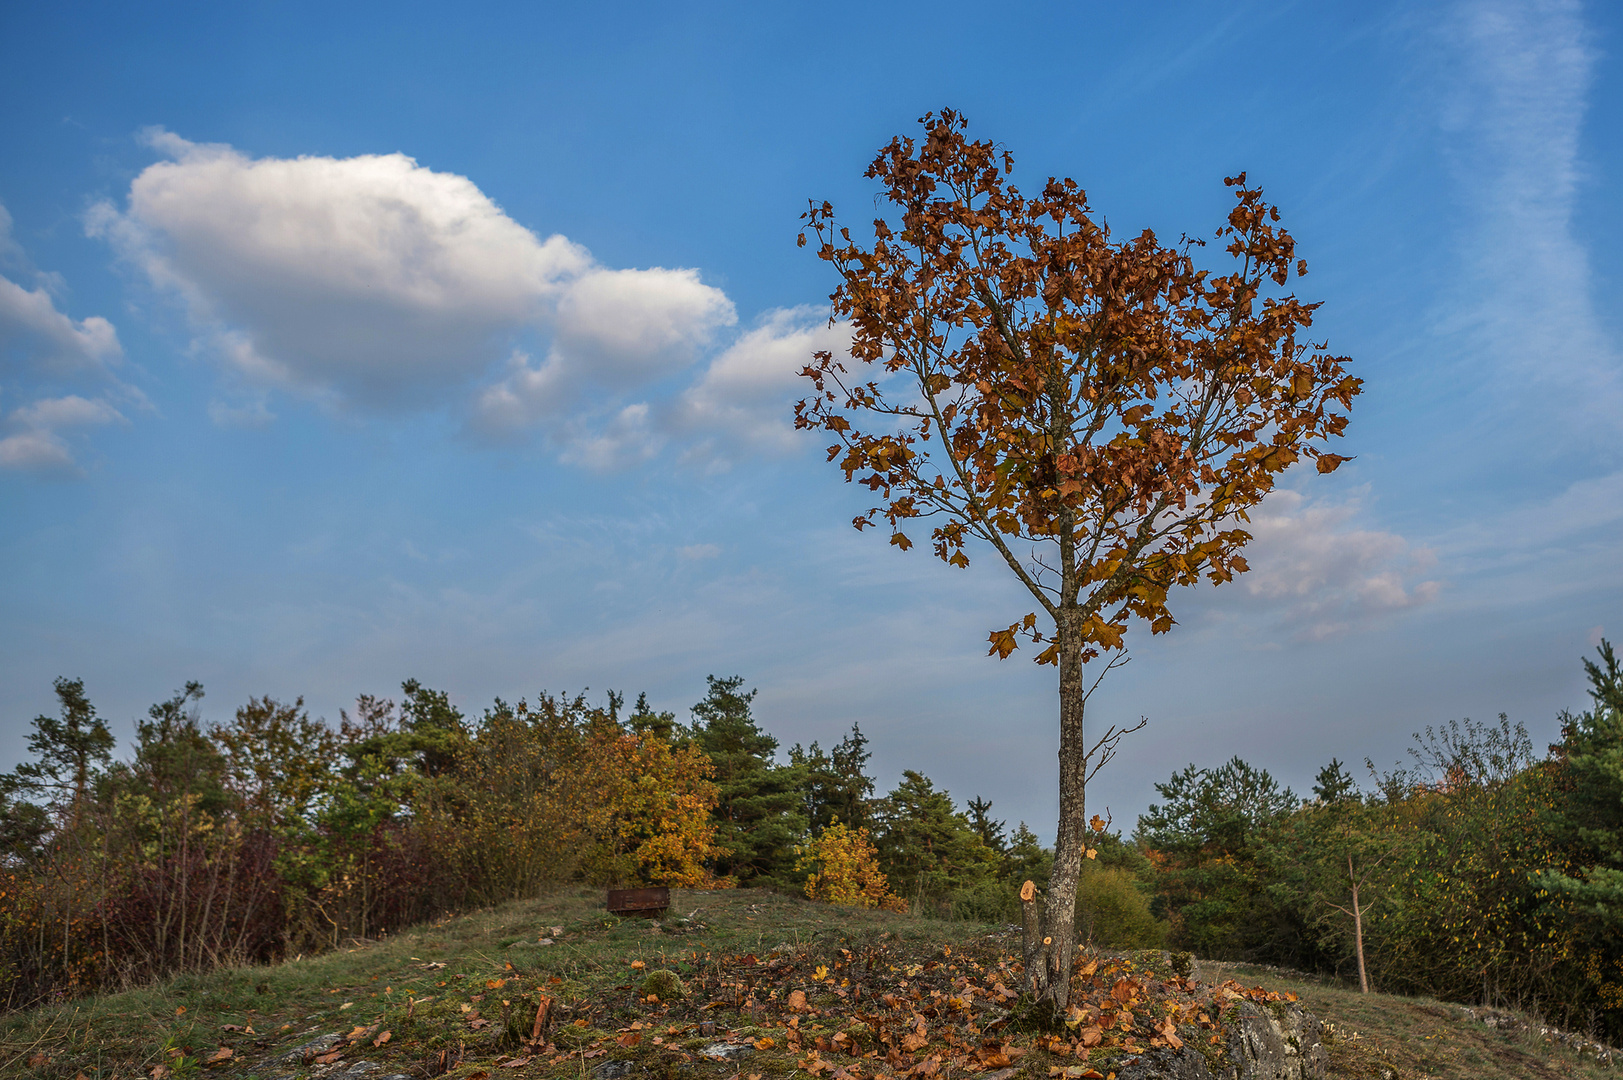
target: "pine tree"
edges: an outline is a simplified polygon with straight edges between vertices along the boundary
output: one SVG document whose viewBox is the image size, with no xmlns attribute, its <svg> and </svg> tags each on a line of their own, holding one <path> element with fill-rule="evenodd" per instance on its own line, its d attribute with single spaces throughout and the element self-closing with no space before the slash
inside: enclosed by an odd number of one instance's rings
<svg viewBox="0 0 1623 1080">
<path fill-rule="evenodd" d="M 949 903 L 954 893 L 984 885 L 995 878 L 999 861 L 961 812 L 957 811 L 948 792 L 937 789 L 928 777 L 908 769 L 901 783 L 883 800 L 882 827 L 877 844 L 882 865 L 893 890 L 917 906 Z"/>
<path fill-rule="evenodd" d="M 1563 741 L 1552 748 L 1559 764 L 1559 781 L 1566 790 L 1564 801 L 1547 815 L 1552 833 L 1570 852 L 1569 872 L 1549 871 L 1541 875 L 1541 884 L 1571 901 L 1597 941 L 1610 941 L 1613 957 L 1623 954 L 1617 943 L 1623 939 L 1623 669 L 1611 643 L 1603 639 L 1598 651 L 1602 663 L 1584 659 L 1593 707 L 1578 715 L 1567 712 L 1561 714 Z"/>
<path fill-rule="evenodd" d="M 969 801 L 967 805 L 970 824 L 985 845 L 1001 857 L 1007 853 L 1007 841 L 1004 834 L 1005 821 L 994 820 L 989 816 L 993 803 L 978 796 Z"/>
<path fill-rule="evenodd" d="M 756 691 L 741 692 L 742 676 L 719 678 L 707 675 L 708 695 L 693 707 L 692 738 L 714 764 L 719 800 L 715 810 L 716 844 L 731 851 L 717 860 L 716 876 L 732 876 L 742 883 L 790 883 L 794 875 L 794 845 L 807 828 L 800 809 L 800 768 L 775 764 L 778 740 L 760 729 L 750 711 Z"/>
<path fill-rule="evenodd" d="M 851 731 L 830 753 L 825 753 L 815 741 L 808 749 L 796 744 L 789 752 L 790 764 L 801 770 L 800 781 L 801 812 L 812 834 L 816 835 L 837 820 L 852 828 L 864 828 L 873 823 L 871 806 L 874 782 L 865 769 L 872 754 L 865 749 L 869 741 L 861 732 L 859 725 L 853 724 Z"/>
<path fill-rule="evenodd" d="M 35 730 L 28 738 L 28 747 L 35 760 L 22 763 L 8 776 L 0 779 L 0 794 L 13 793 L 60 812 L 75 813 L 86 801 L 93 781 L 110 762 L 114 738 L 87 698 L 81 679 L 57 678 L 53 684 L 59 703 L 60 718 L 40 714 L 33 722 Z"/>
</svg>

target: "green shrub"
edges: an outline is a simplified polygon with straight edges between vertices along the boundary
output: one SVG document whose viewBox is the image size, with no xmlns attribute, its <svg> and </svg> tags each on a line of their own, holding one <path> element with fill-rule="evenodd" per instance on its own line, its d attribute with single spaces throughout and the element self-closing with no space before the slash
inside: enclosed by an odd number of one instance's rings
<svg viewBox="0 0 1623 1080">
<path fill-rule="evenodd" d="M 1134 875 L 1126 868 L 1085 866 L 1079 883 L 1077 909 L 1077 935 L 1080 940 L 1104 947 L 1123 949 L 1158 949 L 1163 947 L 1167 936 L 1167 924 L 1151 915 L 1149 898 L 1138 888 Z"/>
</svg>

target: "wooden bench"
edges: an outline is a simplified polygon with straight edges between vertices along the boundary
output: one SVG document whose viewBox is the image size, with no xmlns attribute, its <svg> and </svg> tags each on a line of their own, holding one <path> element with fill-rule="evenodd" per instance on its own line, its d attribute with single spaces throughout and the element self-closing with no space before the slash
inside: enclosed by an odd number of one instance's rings
<svg viewBox="0 0 1623 1080">
<path fill-rule="evenodd" d="M 606 905 L 609 912 L 619 916 L 642 916 L 661 917 L 670 906 L 670 890 L 665 886 L 648 888 L 609 890 Z"/>
</svg>

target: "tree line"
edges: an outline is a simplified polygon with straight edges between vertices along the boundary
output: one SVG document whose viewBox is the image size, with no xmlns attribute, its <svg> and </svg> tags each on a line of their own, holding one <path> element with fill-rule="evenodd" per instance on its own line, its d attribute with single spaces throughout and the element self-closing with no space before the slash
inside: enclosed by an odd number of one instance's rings
<svg viewBox="0 0 1623 1080">
<path fill-rule="evenodd" d="M 1307 799 L 1239 757 L 1214 768 L 1187 767 L 1156 787 L 1162 799 L 1139 818 L 1131 840 L 1153 865 L 1139 880 L 1173 944 L 1205 956 L 1247 960 L 1337 974 L 1370 990 L 1531 1009 L 1563 1027 L 1623 1036 L 1623 674 L 1611 644 L 1602 642 L 1597 661 L 1584 660 L 1592 707 L 1561 714 L 1561 740 L 1539 755 L 1521 723 L 1457 721 L 1415 735 L 1406 763 L 1384 770 L 1365 758 L 1363 785 L 1336 759 L 1322 767 Z"/>
<path fill-rule="evenodd" d="M 568 694 L 493 705 L 466 717 L 442 693 L 408 680 L 398 701 L 363 696 L 335 728 L 310 717 L 300 701 L 253 698 L 225 722 L 204 722 L 196 683 L 150 709 L 127 762 L 113 760 L 114 739 L 77 680 L 57 680 L 59 715 L 35 719 L 28 761 L 0 779 L 0 972 L 7 1007 L 231 962 L 264 962 L 380 935 L 437 913 L 531 896 L 561 884 L 768 887 L 824 900 L 981 922 L 1016 922 L 1022 882 L 1048 888 L 1054 855 L 1023 821 L 1011 830 L 979 796 L 962 805 L 917 770 L 880 795 L 870 769 L 869 740 L 857 724 L 833 747 L 782 745 L 759 724 L 742 677 L 714 678 L 686 721 L 612 692 L 601 705 Z M 1075 911 L 1077 941 L 1113 948 L 1171 948 L 1337 975 L 1372 990 L 1531 1007 L 1562 1025 L 1623 1035 L 1623 670 L 1606 642 L 1586 667 L 1592 707 L 1561 714 L 1561 740 L 1539 755 L 1520 724 L 1458 721 L 1416 735 L 1406 764 L 1385 770 L 1365 759 L 1362 785 L 1340 760 L 1327 763 L 1304 798 L 1243 759 L 1173 772 L 1129 834 L 1093 818 Z"/>
<path fill-rule="evenodd" d="M 949 917 L 990 918 L 1009 914 L 1020 880 L 1044 874 L 1051 857 L 1023 823 L 1010 836 L 980 798 L 963 811 L 925 775 L 910 770 L 889 794 L 876 794 L 867 739 L 857 725 L 832 749 L 781 745 L 757 723 L 742 677 L 712 678 L 687 722 L 611 691 L 604 702 L 547 693 L 466 716 L 441 692 L 407 680 L 397 700 L 365 696 L 333 726 L 310 716 L 301 699 L 252 698 L 222 722 L 203 718 L 203 686 L 191 682 L 137 723 L 129 760 L 114 760 L 115 738 L 78 679 L 57 679 L 58 714 L 34 719 L 26 761 L 0 779 L 0 999 L 7 1008 L 230 963 L 266 962 L 378 936 L 438 913 L 529 897 L 561 884 L 768 887 Z M 843 891 L 860 877 L 873 895 Z"/>
</svg>

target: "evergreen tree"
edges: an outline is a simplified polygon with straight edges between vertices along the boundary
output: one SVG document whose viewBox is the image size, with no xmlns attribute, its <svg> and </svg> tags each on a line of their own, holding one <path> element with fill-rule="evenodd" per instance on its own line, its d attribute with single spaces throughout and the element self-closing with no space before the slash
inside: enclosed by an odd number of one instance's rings
<svg viewBox="0 0 1623 1080">
<path fill-rule="evenodd" d="M 993 803 L 978 796 L 971 799 L 967 805 L 969 822 L 984 844 L 1001 857 L 1007 852 L 1007 841 L 1004 834 L 1005 821 L 994 820 L 989 816 Z"/>
<path fill-rule="evenodd" d="M 1566 871 L 1549 870 L 1539 877 L 1542 885 L 1571 902 L 1597 948 L 1603 948 L 1616 971 L 1611 978 L 1613 985 L 1623 984 L 1623 894 L 1623 670 L 1611 643 L 1603 639 L 1599 649 L 1600 665 L 1586 658 L 1583 665 L 1590 682 L 1591 709 L 1576 715 L 1566 712 L 1561 715 L 1563 740 L 1553 748 L 1564 799 L 1546 814 L 1553 835 L 1570 853 Z"/>
<path fill-rule="evenodd" d="M 93 782 L 110 763 L 114 737 L 88 700 L 81 679 L 57 678 L 53 684 L 59 703 L 60 717 L 41 715 L 32 721 L 35 729 L 28 739 L 28 747 L 35 759 L 19 765 L 9 776 L 0 779 L 0 795 L 18 795 L 60 812 L 76 813 L 88 797 Z"/>
<path fill-rule="evenodd" d="M 1263 886 L 1266 870 L 1259 859 L 1265 832 L 1287 818 L 1301 803 L 1289 788 L 1281 788 L 1270 774 L 1236 757 L 1217 769 L 1197 769 L 1193 764 L 1155 787 L 1165 801 L 1152 805 L 1138 820 L 1133 839 L 1140 848 L 1155 852 L 1162 864 L 1153 911 L 1159 917 L 1172 919 L 1180 943 L 1204 955 L 1279 959 L 1276 950 L 1292 951 L 1298 947 L 1302 929 L 1270 899 Z"/>
<path fill-rule="evenodd" d="M 1052 869 L 1053 855 L 1051 850 L 1043 847 L 1033 832 L 1023 820 L 1014 832 L 1002 862 L 1000 875 L 1003 881 L 1017 887 L 1027 880 L 1032 880 L 1039 890 L 1046 889 Z"/>
<path fill-rule="evenodd" d="M 1333 805 L 1358 796 L 1358 790 L 1356 782 L 1345 770 L 1339 759 L 1334 759 L 1329 763 L 1321 768 L 1316 777 L 1312 791 L 1315 798 L 1321 805 Z"/>
<path fill-rule="evenodd" d="M 907 769 L 900 784 L 885 798 L 877 845 L 882 865 L 893 890 L 918 908 L 949 903 L 954 893 L 982 886 L 996 879 L 998 860 L 962 813 L 957 811 L 948 792 L 937 789 L 928 777 Z"/>
<path fill-rule="evenodd" d="M 672 741 L 676 726 L 676 714 L 668 711 L 654 712 L 649 705 L 646 693 L 639 693 L 632 713 L 628 720 L 631 730 L 639 736 L 656 738 L 668 742 Z"/>
<path fill-rule="evenodd" d="M 801 813 L 801 769 L 774 763 L 778 740 L 760 729 L 750 711 L 756 691 L 741 692 L 742 676 L 719 678 L 707 675 L 708 695 L 693 708 L 692 738 L 714 764 L 719 800 L 715 810 L 716 844 L 731 851 L 717 860 L 717 876 L 733 876 L 742 884 L 790 884 L 794 874 L 794 845 L 807 829 Z"/>
<path fill-rule="evenodd" d="M 812 835 L 818 834 L 837 820 L 853 829 L 868 827 L 872 824 L 871 806 L 874 781 L 865 771 L 872 754 L 865 749 L 869 741 L 861 732 L 859 725 L 853 724 L 851 732 L 834 747 L 832 753 L 825 753 L 815 741 L 807 750 L 796 744 L 789 752 L 790 764 L 800 770 L 801 812 Z"/>
</svg>

